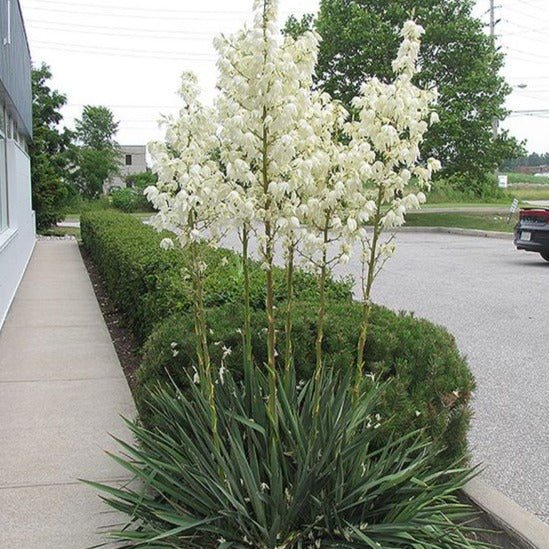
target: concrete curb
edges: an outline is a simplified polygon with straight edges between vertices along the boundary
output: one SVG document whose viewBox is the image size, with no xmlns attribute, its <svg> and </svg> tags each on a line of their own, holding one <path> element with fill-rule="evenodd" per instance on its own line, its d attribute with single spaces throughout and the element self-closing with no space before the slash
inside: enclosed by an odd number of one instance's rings
<svg viewBox="0 0 549 549">
<path fill-rule="evenodd" d="M 488 238 L 494 238 L 512 241 L 513 237 L 513 233 L 480 230 L 442 227 L 407 227 L 402 227 L 393 229 L 394 232 L 413 232 L 424 233 L 447 234 Z"/>
<path fill-rule="evenodd" d="M 549 526 L 529 512 L 522 508 L 508 497 L 479 479 L 475 477 L 462 490 L 465 496 L 476 506 L 485 513 L 494 526 L 504 531 L 512 543 L 511 547 L 519 549 L 549 549 Z"/>
<path fill-rule="evenodd" d="M 513 234 L 501 232 L 470 229 L 453 228 L 443 227 L 409 227 L 406 226 L 393 229 L 394 232 L 411 232 L 426 233 L 449 234 L 480 237 L 504 239 L 509 240 L 513 240 Z M 80 228 L 80 222 L 58 222 L 56 226 L 66 228 Z M 148 220 L 143 221 L 147 224 Z"/>
</svg>

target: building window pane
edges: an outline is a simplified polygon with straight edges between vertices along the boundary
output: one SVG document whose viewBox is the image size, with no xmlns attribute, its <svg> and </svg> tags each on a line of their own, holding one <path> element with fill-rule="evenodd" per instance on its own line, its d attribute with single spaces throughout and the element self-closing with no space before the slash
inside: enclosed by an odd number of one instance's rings
<svg viewBox="0 0 549 549">
<path fill-rule="evenodd" d="M 132 155 L 130 154 L 126 154 L 125 157 L 125 165 L 127 166 L 131 166 L 132 164 Z"/>
</svg>

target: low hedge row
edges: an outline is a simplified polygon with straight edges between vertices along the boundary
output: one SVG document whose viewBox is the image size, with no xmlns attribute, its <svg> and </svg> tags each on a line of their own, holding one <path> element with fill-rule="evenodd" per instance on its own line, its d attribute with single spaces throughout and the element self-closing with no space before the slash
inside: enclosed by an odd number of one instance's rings
<svg viewBox="0 0 549 549">
<path fill-rule="evenodd" d="M 192 304 L 192 292 L 191 283 L 184 273 L 190 262 L 187 254 L 180 249 L 162 250 L 159 243 L 168 234 L 160 234 L 131 215 L 109 210 L 83 213 L 81 217 L 81 231 L 83 243 L 102 275 L 111 299 L 126 315 L 131 328 L 141 342 L 145 341 L 155 324 L 169 316 L 189 310 Z M 227 303 L 243 303 L 243 272 L 240 257 L 236 253 L 223 249 L 213 249 L 204 245 L 201 251 L 201 259 L 207 265 L 205 283 L 205 303 L 209 308 Z M 254 308 L 264 308 L 265 285 L 264 273 L 259 262 L 251 262 L 250 269 L 251 301 Z M 295 275 L 295 295 L 303 299 L 314 299 L 318 292 L 316 278 L 308 273 L 298 270 Z M 326 294 L 333 299 L 349 301 L 351 295 L 349 283 L 329 281 Z M 284 270 L 277 268 L 274 273 L 277 303 L 285 300 Z"/>
<path fill-rule="evenodd" d="M 423 319 L 417 319 L 409 314 L 397 314 L 383 307 L 374 306 L 367 341 L 365 371 L 380 380 L 389 380 L 379 412 L 384 419 L 391 418 L 384 426 L 388 434 L 404 435 L 412 429 L 425 429 L 442 449 L 441 460 L 444 464 L 454 461 L 466 452 L 466 437 L 470 417 L 469 402 L 475 382 L 464 358 L 457 349 L 454 338 L 443 328 Z M 147 405 L 148 392 L 160 381 L 174 380 L 179 387 L 185 387 L 192 374 L 192 366 L 195 362 L 195 352 L 192 314 L 169 317 L 157 327 L 145 344 L 142 364 L 137 374 L 138 386 L 135 396 L 141 419 L 149 426 L 154 425 L 154 412 Z M 360 328 L 361 306 L 355 302 L 342 302 L 332 301 L 327 304 L 323 349 L 327 366 L 339 369 L 348 368 L 356 363 L 356 345 Z M 224 358 L 224 364 L 237 378 L 242 366 L 242 335 L 237 331 L 243 322 L 243 312 L 240 307 L 231 304 L 207 310 L 208 324 L 211 330 L 210 351 L 213 364 L 221 364 L 223 347 L 231 349 L 231 353 Z M 299 379 L 309 379 L 314 371 L 317 311 L 316 304 L 297 301 L 294 306 L 293 336 L 296 373 Z M 266 321 L 263 311 L 253 311 L 252 316 L 252 345 L 255 362 L 261 364 L 267 361 L 265 335 Z M 284 349 L 284 328 L 280 319 L 278 348 Z"/>
<path fill-rule="evenodd" d="M 192 302 L 190 283 L 183 274 L 189 262 L 185 252 L 178 249 L 164 251 L 160 247 L 161 235 L 132 216 L 110 211 L 84 213 L 81 219 L 82 241 L 101 273 L 113 301 L 126 315 L 131 328 L 145 344 L 143 362 L 138 372 L 138 386 L 134 394 L 143 422 L 154 425 L 154 414 L 147 406 L 147 394 L 150 387 L 171 378 L 184 387 L 195 359 L 193 320 L 189 312 Z M 446 464 L 459 458 L 466 451 L 466 436 L 470 416 L 469 403 L 474 384 L 472 375 L 452 336 L 444 329 L 428 321 L 375 306 L 366 347 L 366 371 L 380 379 L 390 379 L 380 411 L 385 418 L 391 418 L 386 428 L 393 433 L 402 434 L 413 428 L 424 428 L 444 450 L 440 459 Z M 242 345 L 241 339 L 243 274 L 239 256 L 229 250 L 202 249 L 202 260 L 208 265 L 205 284 L 208 324 L 212 331 L 210 349 L 214 364 L 220 364 L 223 346 L 232 348 L 231 354 L 225 357 L 225 365 L 237 376 L 241 367 Z M 351 301 L 349 285 L 331 281 L 328 289 L 324 349 L 327 367 L 348 368 L 356 359 L 356 344 L 360 323 L 360 305 Z M 317 310 L 314 298 L 318 292 L 315 276 L 299 271 L 296 276 L 296 297 L 293 334 L 296 371 L 301 380 L 309 377 L 314 367 Z M 253 347 L 255 360 L 259 365 L 266 361 L 264 298 L 265 291 L 264 272 L 258 263 L 251 264 Z M 281 304 L 285 300 L 284 271 L 275 269 L 277 299 Z M 280 325 L 278 347 L 284 349 L 284 329 Z"/>
</svg>

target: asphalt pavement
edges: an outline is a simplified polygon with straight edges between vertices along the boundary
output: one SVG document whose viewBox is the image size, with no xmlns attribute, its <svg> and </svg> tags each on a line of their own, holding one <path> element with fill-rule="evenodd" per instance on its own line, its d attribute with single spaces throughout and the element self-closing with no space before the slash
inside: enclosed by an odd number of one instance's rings
<svg viewBox="0 0 549 549">
<path fill-rule="evenodd" d="M 549 524 L 549 325 L 546 318 L 549 302 L 548 287 L 549 265 L 537 254 L 514 250 L 512 235 L 494 238 L 416 231 L 400 231 L 396 236 L 397 252 L 388 262 L 374 285 L 374 300 L 395 310 L 407 310 L 445 326 L 455 337 L 461 351 L 465 353 L 477 381 L 470 440 L 474 463 L 484 466 L 482 479 Z M 340 271 L 353 275 L 357 281 L 361 270 L 355 260 Z M 227 238 L 225 245 L 239 249 L 235 235 Z"/>
<path fill-rule="evenodd" d="M 477 389 L 473 404 L 474 411 L 470 439 L 474 462 L 484 465 L 483 479 L 547 523 L 549 518 L 549 325 L 547 317 L 549 310 L 549 265 L 537 254 L 514 250 L 511 235 L 508 240 L 457 235 L 414 232 L 401 232 L 396 236 L 397 250 L 395 256 L 389 260 L 374 285 L 374 301 L 396 310 L 407 310 L 445 326 L 456 338 L 459 348 L 466 354 L 477 381 Z M 358 265 L 351 263 L 342 271 L 356 277 L 359 273 Z"/>
<path fill-rule="evenodd" d="M 374 283 L 373 300 L 398 311 L 406 310 L 444 326 L 455 336 L 459 348 L 467 357 L 477 382 L 469 440 L 474 464 L 480 464 L 485 468 L 480 478 L 549 524 L 549 326 L 547 318 L 549 311 L 549 265 L 537 254 L 514 250 L 511 234 L 494 233 L 497 238 L 431 232 L 413 229 L 398 232 L 396 236 L 397 249 Z M 355 258 L 340 270 L 338 274 L 351 275 L 359 281 L 361 268 Z M 225 246 L 240 250 L 236 235 L 230 235 L 224 242 Z"/>
</svg>

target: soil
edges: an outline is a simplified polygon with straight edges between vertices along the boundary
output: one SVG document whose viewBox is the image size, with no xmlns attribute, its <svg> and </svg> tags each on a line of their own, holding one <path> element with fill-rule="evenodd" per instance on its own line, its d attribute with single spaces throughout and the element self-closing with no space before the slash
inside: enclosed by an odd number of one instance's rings
<svg viewBox="0 0 549 549">
<path fill-rule="evenodd" d="M 114 306 L 109 297 L 102 279 L 97 268 L 86 250 L 80 242 L 79 246 L 81 255 L 87 270 L 98 302 L 119 360 L 130 388 L 133 394 L 136 384 L 136 372 L 140 365 L 142 357 L 139 350 L 140 346 L 138 341 L 129 328 L 126 320 L 121 311 Z"/>
</svg>

